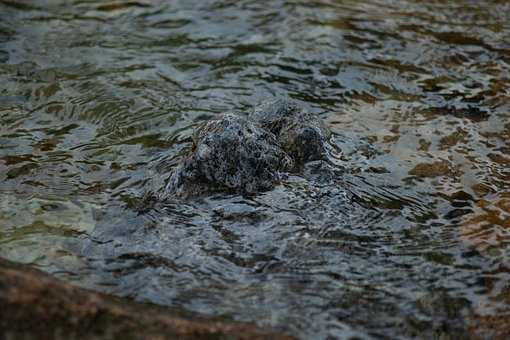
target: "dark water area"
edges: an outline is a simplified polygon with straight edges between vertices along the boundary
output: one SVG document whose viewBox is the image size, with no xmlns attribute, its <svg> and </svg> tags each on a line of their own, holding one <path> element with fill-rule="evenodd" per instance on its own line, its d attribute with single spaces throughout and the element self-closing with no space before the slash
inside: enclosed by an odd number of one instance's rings
<svg viewBox="0 0 510 340">
<path fill-rule="evenodd" d="M 510 3 L 504 1 L 208 1 L 0 1 L 0 257 L 31 264 L 81 286 L 135 299 L 280 328 L 300 338 L 464 338 L 491 334 L 510 317 Z M 273 190 L 250 196 L 218 194 L 185 201 L 148 202 L 143 195 L 164 186 L 171 171 L 190 149 L 192 131 L 202 122 L 229 112 L 243 114 L 265 99 L 288 98 L 323 119 L 333 133 L 331 142 L 338 148 L 337 177 L 314 181 L 295 173 Z"/>
</svg>

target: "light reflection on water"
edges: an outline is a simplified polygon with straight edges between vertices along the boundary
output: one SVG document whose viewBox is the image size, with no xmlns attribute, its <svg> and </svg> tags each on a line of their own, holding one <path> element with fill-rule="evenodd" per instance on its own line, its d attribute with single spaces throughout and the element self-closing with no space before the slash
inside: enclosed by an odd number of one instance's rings
<svg viewBox="0 0 510 340">
<path fill-rule="evenodd" d="M 504 2 L 338 1 L 174 1 L 140 2 L 66 1 L 0 2 L 0 256 L 35 265 L 80 285 L 135 298 L 282 328 L 302 338 L 363 336 L 405 337 L 450 335 L 456 337 L 502 331 L 510 312 L 509 276 L 510 182 L 510 6 Z M 244 112 L 263 99 L 286 96 L 323 118 L 334 133 L 333 142 L 341 151 L 339 164 L 344 173 L 323 185 L 294 176 L 275 190 L 251 197 L 219 195 L 188 202 L 157 202 L 139 213 L 142 194 L 163 185 L 168 173 L 188 149 L 190 132 L 200 122 L 229 111 Z"/>
</svg>

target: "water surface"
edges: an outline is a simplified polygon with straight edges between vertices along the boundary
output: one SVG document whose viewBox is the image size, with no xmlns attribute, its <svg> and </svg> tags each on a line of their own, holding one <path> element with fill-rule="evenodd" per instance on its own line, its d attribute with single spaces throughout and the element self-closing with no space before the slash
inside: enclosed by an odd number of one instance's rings
<svg viewBox="0 0 510 340">
<path fill-rule="evenodd" d="M 403 338 L 448 336 L 458 338 L 497 331 L 510 317 L 510 7 L 505 1 L 348 1 L 334 0 L 294 1 L 89 1 L 22 1 L 0 0 L 0 256 L 34 265 L 57 276 L 89 288 L 146 301 L 279 328 L 302 338 Z M 164 185 L 170 171 L 189 149 L 192 130 L 202 122 L 228 112 L 246 113 L 264 99 L 287 97 L 322 118 L 333 132 L 332 141 L 340 151 L 337 161 L 341 174 L 325 181 L 313 181 L 295 174 L 275 189 L 255 196 L 218 195 L 185 202 L 148 202 L 141 199 L 146 192 Z"/>
</svg>

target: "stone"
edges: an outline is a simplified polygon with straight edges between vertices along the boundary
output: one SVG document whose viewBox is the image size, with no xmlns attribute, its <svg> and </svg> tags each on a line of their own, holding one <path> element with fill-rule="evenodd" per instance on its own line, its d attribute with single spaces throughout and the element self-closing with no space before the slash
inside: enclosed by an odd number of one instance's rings
<svg viewBox="0 0 510 340">
<path fill-rule="evenodd" d="M 295 105 L 285 100 L 272 100 L 264 103 L 256 108 L 247 118 L 226 113 L 220 118 L 207 122 L 194 133 L 192 151 L 173 172 L 166 186 L 165 196 L 170 197 L 188 198 L 219 191 L 251 194 L 272 189 L 277 184 L 290 172 L 302 171 L 304 163 L 327 159 L 327 150 L 330 134 L 320 119 L 300 109 Z"/>
<path fill-rule="evenodd" d="M 327 146 L 330 135 L 322 120 L 316 117 L 312 114 L 302 110 L 292 103 L 286 100 L 279 99 L 268 101 L 256 107 L 250 116 L 251 119 L 266 130 L 274 134 L 282 148 L 294 159 L 296 166 L 301 167 L 305 162 L 320 160 L 326 158 Z"/>
<path fill-rule="evenodd" d="M 192 152 L 177 168 L 173 173 L 167 186 L 167 192 L 172 193 L 179 197 L 197 196 L 206 192 L 223 191 L 230 191 L 246 193 L 253 193 L 271 188 L 282 179 L 282 175 L 293 167 L 293 161 L 277 142 L 274 135 L 244 118 L 228 114 L 219 119 L 210 121 L 197 131 L 194 136 Z"/>
<path fill-rule="evenodd" d="M 16 263 L 0 258 L 0 305 L 2 309 L 0 313 L 0 339 L 92 339 L 97 340 L 118 339 L 292 339 L 291 337 L 272 330 L 261 329 L 251 324 L 217 319 L 194 314 L 188 312 L 173 310 L 160 306 L 134 302 L 126 298 L 115 297 L 82 289 L 54 278 L 47 274 L 26 265 Z"/>
</svg>

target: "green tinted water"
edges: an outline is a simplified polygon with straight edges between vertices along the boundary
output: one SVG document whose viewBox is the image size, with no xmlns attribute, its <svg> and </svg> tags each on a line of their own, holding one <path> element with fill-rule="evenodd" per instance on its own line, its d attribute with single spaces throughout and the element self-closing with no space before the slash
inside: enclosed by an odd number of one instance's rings
<svg viewBox="0 0 510 340">
<path fill-rule="evenodd" d="M 133 298 L 282 328 L 302 338 L 394 337 L 473 336 L 503 328 L 510 315 L 510 5 L 503 1 L 278 1 L 162 1 L 132 2 L 76 1 L 0 1 L 0 256 L 34 265 L 80 285 Z M 343 151 L 339 162 L 345 174 L 329 187 L 320 187 L 295 175 L 273 191 L 250 197 L 221 195 L 189 202 L 159 203 L 140 214 L 136 208 L 143 193 L 163 185 L 170 171 L 189 147 L 189 137 L 196 124 L 229 111 L 244 112 L 266 98 L 287 97 L 323 118 L 334 134 L 333 142 Z"/>
</svg>

